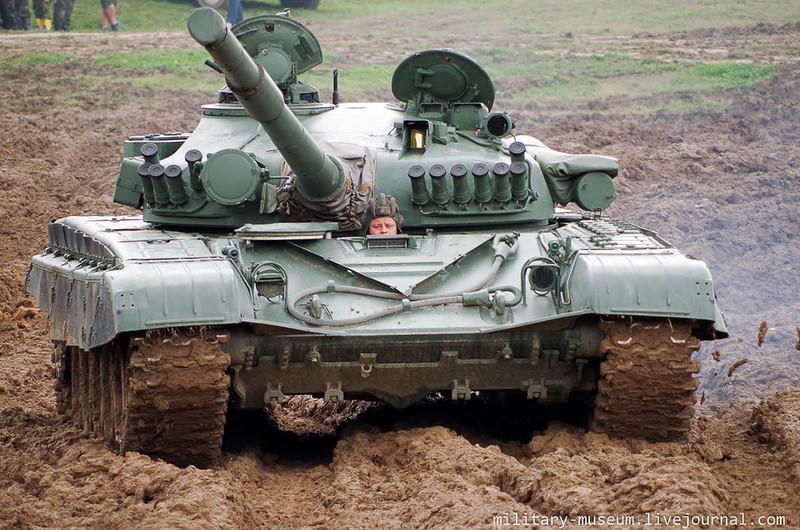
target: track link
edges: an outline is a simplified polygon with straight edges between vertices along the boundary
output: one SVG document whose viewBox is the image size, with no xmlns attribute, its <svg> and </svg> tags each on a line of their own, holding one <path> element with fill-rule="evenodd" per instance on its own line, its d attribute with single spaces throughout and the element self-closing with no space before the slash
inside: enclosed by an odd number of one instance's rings
<svg viewBox="0 0 800 530">
<path fill-rule="evenodd" d="M 87 351 L 56 344 L 55 358 L 57 371 L 56 394 L 58 411 L 72 418 L 78 427 L 101 435 L 121 453 L 136 451 L 179 465 L 192 465 L 207 467 L 214 464 L 220 455 L 228 398 L 229 377 L 226 373 L 231 358 L 219 348 L 228 335 L 213 331 L 163 330 L 127 340 L 121 339 L 99 348 Z"/>
<path fill-rule="evenodd" d="M 686 439 L 694 409 L 698 381 L 693 375 L 700 370 L 700 363 L 691 359 L 692 353 L 700 348 L 700 341 L 692 336 L 690 324 L 672 322 L 666 319 L 650 320 L 632 320 L 602 321 L 601 328 L 607 335 L 601 345 L 607 359 L 601 364 L 593 425 L 593 430 L 619 437 L 630 437 L 661 441 L 680 441 Z"/>
</svg>

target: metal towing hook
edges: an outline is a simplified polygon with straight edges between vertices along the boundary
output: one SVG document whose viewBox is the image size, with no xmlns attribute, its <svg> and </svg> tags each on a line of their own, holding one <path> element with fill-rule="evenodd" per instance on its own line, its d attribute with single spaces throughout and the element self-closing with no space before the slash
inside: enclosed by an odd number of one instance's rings
<svg viewBox="0 0 800 530">
<path fill-rule="evenodd" d="M 505 314 L 506 308 L 518 305 L 522 300 L 522 293 L 520 289 L 514 286 L 497 286 L 463 294 L 463 300 L 462 302 L 464 306 L 478 306 L 491 307 L 497 316 L 501 316 Z M 511 293 L 511 299 L 507 298 L 504 293 Z"/>
<path fill-rule="evenodd" d="M 492 242 L 492 247 L 494 251 L 494 258 L 502 258 L 504 261 L 515 255 L 519 247 L 519 233 L 501 235 L 499 234 L 494 236 Z"/>
</svg>

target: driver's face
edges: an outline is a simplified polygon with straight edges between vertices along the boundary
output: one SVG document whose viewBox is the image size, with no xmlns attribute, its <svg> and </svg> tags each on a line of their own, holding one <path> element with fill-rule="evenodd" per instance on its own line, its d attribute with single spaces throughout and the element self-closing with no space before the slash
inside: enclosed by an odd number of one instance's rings
<svg viewBox="0 0 800 530">
<path fill-rule="evenodd" d="M 397 235 L 397 225 L 395 220 L 390 217 L 377 217 L 370 222 L 369 227 L 369 235 Z"/>
</svg>

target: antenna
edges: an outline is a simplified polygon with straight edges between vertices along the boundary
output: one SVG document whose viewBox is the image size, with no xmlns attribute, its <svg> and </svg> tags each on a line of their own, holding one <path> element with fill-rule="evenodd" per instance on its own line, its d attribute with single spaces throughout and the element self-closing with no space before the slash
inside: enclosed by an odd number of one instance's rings
<svg viewBox="0 0 800 530">
<path fill-rule="evenodd" d="M 338 69 L 333 69 L 333 85 L 332 102 L 335 106 L 339 104 L 338 77 Z"/>
<path fill-rule="evenodd" d="M 225 75 L 221 67 L 219 67 L 216 63 L 209 59 L 206 59 L 204 63 L 204 64 L 208 66 L 220 74 L 221 74 Z"/>
</svg>

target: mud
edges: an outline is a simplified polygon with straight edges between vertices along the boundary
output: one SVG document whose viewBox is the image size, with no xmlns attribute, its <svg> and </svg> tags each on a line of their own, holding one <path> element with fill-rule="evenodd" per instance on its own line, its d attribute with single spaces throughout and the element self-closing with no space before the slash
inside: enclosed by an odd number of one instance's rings
<svg viewBox="0 0 800 530">
<path fill-rule="evenodd" d="M 757 346 L 760 347 L 763 343 L 766 336 L 767 330 L 768 332 L 768 327 L 767 323 L 762 321 L 759 327 L 758 331 L 757 342 Z"/>
<path fill-rule="evenodd" d="M 732 377 L 733 374 L 735 370 L 749 362 L 749 359 L 740 359 L 734 363 L 728 368 L 727 375 L 728 377 Z"/>
<path fill-rule="evenodd" d="M 582 527 L 579 515 L 731 514 L 786 516 L 789 528 L 800 528 L 800 509 L 797 504 L 800 454 L 800 357 L 796 349 L 800 312 L 797 279 L 800 184 L 800 26 L 758 26 L 616 39 L 620 50 L 645 56 L 672 50 L 676 58 L 734 58 L 746 46 L 752 60 L 777 64 L 779 77 L 738 92 L 718 95 L 733 102 L 730 107 L 681 115 L 664 111 L 645 117 L 614 112 L 624 102 L 613 98 L 559 107 L 555 116 L 544 110 L 507 108 L 501 82 L 497 105 L 519 118 L 518 129 L 536 135 L 558 150 L 599 152 L 620 158 L 619 197 L 608 213 L 655 230 L 679 248 L 710 263 L 732 338 L 706 346 L 692 357 L 702 362 L 698 403 L 686 443 L 611 439 L 575 424 L 542 421 L 512 437 L 494 428 L 493 416 L 434 402 L 403 414 L 354 404 L 334 410 L 302 398 L 276 412 L 279 427 L 293 426 L 304 435 L 285 435 L 258 417 L 236 418 L 219 464 L 212 469 L 180 468 L 132 452 L 118 457 L 98 438 L 78 430 L 57 414 L 47 321 L 23 290 L 29 256 L 44 249 L 47 221 L 64 215 L 125 213 L 129 210 L 110 202 L 123 139 L 132 134 L 193 129 L 199 106 L 213 97 L 188 91 L 137 88 L 122 78 L 97 89 L 79 79 L 97 69 L 90 59 L 103 53 L 163 46 L 156 35 L 44 37 L 0 37 L 0 55 L 10 59 L 35 45 L 41 52 L 75 53 L 75 62 L 0 71 L 4 113 L 0 114 L 0 264 L 0 528 L 152 527 L 157 528 L 330 527 L 491 527 L 494 516 L 535 516 L 542 527 Z M 368 40 L 356 42 L 341 28 L 314 27 L 326 47 L 352 64 L 351 47 L 379 50 L 422 48 L 442 44 L 404 40 L 376 26 Z M 509 424 L 515 415 L 535 413 L 513 408 L 501 419 Z M 452 48 L 474 47 L 453 36 L 445 44 Z M 190 47 L 184 36 L 169 36 L 170 44 Z M 769 332 L 759 338 L 759 322 L 770 322 Z"/>
<path fill-rule="evenodd" d="M 754 410 L 752 431 L 758 436 L 761 441 L 771 444 L 774 450 L 783 456 L 784 465 L 790 470 L 796 480 L 800 480 L 800 390 L 794 389 L 780 392 L 760 403 Z"/>
</svg>

